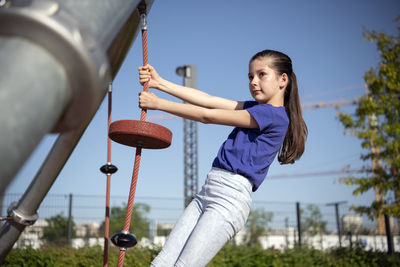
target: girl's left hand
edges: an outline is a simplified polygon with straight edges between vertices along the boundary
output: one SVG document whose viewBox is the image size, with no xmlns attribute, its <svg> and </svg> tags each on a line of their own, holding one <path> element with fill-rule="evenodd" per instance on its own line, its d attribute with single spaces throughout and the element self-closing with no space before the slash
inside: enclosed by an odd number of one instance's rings
<svg viewBox="0 0 400 267">
<path fill-rule="evenodd" d="M 139 107 L 143 109 L 150 109 L 152 110 L 157 109 L 158 101 L 159 99 L 154 93 L 143 91 L 139 93 Z"/>
</svg>

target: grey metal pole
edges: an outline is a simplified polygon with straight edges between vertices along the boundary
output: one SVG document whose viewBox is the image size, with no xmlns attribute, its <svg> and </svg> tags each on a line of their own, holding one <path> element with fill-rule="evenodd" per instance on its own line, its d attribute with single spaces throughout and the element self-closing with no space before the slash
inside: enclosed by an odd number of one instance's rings
<svg viewBox="0 0 400 267">
<path fill-rule="evenodd" d="M 13 221 L 8 221 L 0 228 L 0 266 L 8 253 L 12 248 L 13 244 L 17 241 L 20 235 L 27 225 L 31 225 L 36 221 L 37 217 L 36 210 L 39 208 L 40 204 L 56 179 L 58 174 L 66 162 L 78 142 L 86 127 L 84 127 L 75 131 L 66 132 L 61 134 L 56 141 L 46 159 L 23 196 L 18 203 L 13 203 L 8 210 L 9 214 L 13 217 Z"/>
<path fill-rule="evenodd" d="M 2 196 L 7 186 L 22 165 L 46 133 L 50 131 L 61 115 L 71 97 L 68 85 L 67 75 L 62 65 L 42 47 L 26 41 L 20 38 L 5 38 L 0 36 L 0 141 L 0 161 L 5 168 L 0 172 L 0 196 Z"/>
<path fill-rule="evenodd" d="M 34 139 L 28 149 L 23 148 L 16 159 L 7 161 L 8 156 L 2 152 L 15 148 L 7 143 L 11 137 L 0 134 L 0 157 L 7 160 L 2 164 L 12 171 L 0 173 L 0 194 L 4 191 L 14 175 L 43 135 L 51 129 L 61 133 L 39 171 L 19 202 L 9 207 L 8 211 L 13 220 L 5 223 L 0 230 L 0 264 L 27 225 L 33 224 L 37 218 L 36 211 L 72 152 L 103 99 L 110 81 L 116 74 L 127 52 L 132 41 L 136 37 L 139 27 L 139 14 L 137 7 L 141 1 L 110 0 L 98 1 L 77 1 L 25 0 L 14 1 L 10 0 L 0 7 L 0 43 L 6 43 L 20 41 L 20 46 L 32 50 L 36 49 L 37 53 L 31 52 L 28 60 L 36 61 L 20 69 L 20 75 L 9 75 L 0 77 L 0 96 L 1 114 L 8 101 L 15 101 L 13 104 L 26 103 L 27 99 L 23 99 L 33 83 L 44 82 L 43 86 L 36 85 L 35 94 L 36 102 L 28 102 L 28 108 L 20 107 L 20 117 L 29 116 L 29 111 L 34 113 L 33 120 L 46 121 L 45 126 L 38 124 L 18 128 L 18 133 L 25 137 L 22 147 L 27 140 Z M 0 48 L 0 72 L 8 74 L 7 70 L 18 70 L 17 63 L 25 60 L 12 44 L 14 50 L 7 55 Z M 19 118 L 10 115 L 0 118 L 1 130 L 5 129 L 4 125 L 10 125 Z M 22 82 L 19 98 L 13 99 L 9 96 L 14 88 L 14 82 Z M 96 22 L 90 25 L 88 21 L 97 16 Z M 145 1 L 148 9 L 151 5 L 153 0 Z M 30 138 L 31 132 L 36 133 L 34 138 Z M 1 56 L 7 56 L 7 60 L 3 60 Z M 39 81 L 38 77 L 43 77 L 43 81 Z M 40 76 L 35 73 L 41 72 Z M 55 92 L 50 91 L 51 87 Z"/>
<path fill-rule="evenodd" d="M 106 51 L 111 69 L 112 76 L 114 77 L 123 61 L 124 56 L 128 51 L 133 41 L 141 28 L 137 26 L 140 22 L 140 15 L 137 8 L 140 4 L 145 4 L 147 9 L 146 13 L 148 15 L 154 0 L 88 0 L 83 1 L 69 0 L 59 0 L 59 5 L 69 10 L 79 22 L 85 25 L 86 30 L 92 33 L 94 37 Z"/>
<path fill-rule="evenodd" d="M 138 0 L 111 0 L 97 1 L 93 0 L 79 1 L 67 0 L 63 1 L 41 0 L 7 0 L 0 8 L 0 71 L 2 75 L 0 79 L 0 123 L 1 127 L 0 142 L 0 160 L 6 168 L 0 174 L 0 196 L 44 135 L 50 131 L 60 132 L 72 130 L 82 126 L 92 112 L 97 110 L 105 95 L 108 83 L 116 74 L 139 28 L 139 13 L 136 7 L 142 2 Z M 149 9 L 153 0 L 143 1 Z"/>
</svg>

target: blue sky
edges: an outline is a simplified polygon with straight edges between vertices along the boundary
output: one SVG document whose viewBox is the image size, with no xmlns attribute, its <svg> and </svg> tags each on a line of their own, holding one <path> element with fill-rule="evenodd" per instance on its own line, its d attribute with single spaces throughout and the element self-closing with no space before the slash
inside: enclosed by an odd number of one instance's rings
<svg viewBox="0 0 400 267">
<path fill-rule="evenodd" d="M 396 34 L 395 20 L 400 10 L 400 2 L 393 0 L 351 0 L 257 1 L 253 0 L 189 1 L 180 0 L 160 1 L 156 0 L 148 16 L 149 61 L 164 78 L 181 84 L 183 79 L 175 74 L 176 67 L 188 64 L 196 64 L 198 88 L 208 93 L 236 100 L 249 100 L 247 72 L 249 58 L 258 51 L 265 49 L 275 49 L 286 53 L 292 58 L 294 70 L 297 75 L 302 104 L 356 99 L 365 93 L 363 75 L 369 68 L 377 65 L 379 58 L 375 44 L 365 41 L 362 34 L 363 28 Z M 337 118 L 335 109 L 313 109 L 302 111 L 309 130 L 305 154 L 295 165 L 279 165 L 276 161 L 270 168 L 269 176 L 254 195 L 254 201 L 326 203 L 345 200 L 350 204 L 367 204 L 373 200 L 373 191 L 358 197 L 352 195 L 353 188 L 338 183 L 339 174 L 307 177 L 277 178 L 278 175 L 336 171 L 348 165 L 353 169 L 359 169 L 364 163 L 358 158 L 362 152 L 359 140 L 348 134 L 344 135 L 344 130 Z M 50 191 L 54 194 L 76 194 L 105 195 L 105 176 L 98 170 L 106 161 L 107 100 L 106 98 Z M 181 119 L 153 120 L 173 131 L 173 143 L 167 150 L 143 150 L 136 194 L 138 198 L 150 197 L 183 198 L 183 123 Z M 138 82 L 137 67 L 142 64 L 140 35 L 131 48 L 113 84 L 113 120 L 126 119 L 139 119 L 140 113 L 138 106 L 137 93 L 143 89 Z M 199 188 L 203 184 L 205 177 L 220 146 L 232 129 L 232 127 L 198 124 L 199 146 Z M 112 148 L 113 162 L 120 170 L 112 177 L 111 195 L 128 197 L 135 149 L 114 143 Z M 22 193 L 28 186 L 55 139 L 55 135 L 47 135 L 9 187 L 6 193 Z M 149 110 L 148 119 L 155 118 L 163 113 Z M 344 107 L 339 110 L 352 113 L 355 107 Z M 159 96 L 172 98 L 156 91 Z"/>
</svg>

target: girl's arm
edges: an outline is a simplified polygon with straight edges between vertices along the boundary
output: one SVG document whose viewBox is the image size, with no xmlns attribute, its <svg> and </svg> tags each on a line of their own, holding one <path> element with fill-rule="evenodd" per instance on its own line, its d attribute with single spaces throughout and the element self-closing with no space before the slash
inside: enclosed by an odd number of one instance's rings
<svg viewBox="0 0 400 267">
<path fill-rule="evenodd" d="M 219 97 L 213 96 L 199 90 L 192 88 L 181 86 L 163 79 L 158 74 L 152 65 L 147 65 L 139 68 L 139 80 L 142 85 L 146 82 L 149 82 L 149 87 L 154 88 L 174 96 L 194 105 L 211 109 L 241 110 L 243 107 L 244 102 L 235 101 Z"/>
<path fill-rule="evenodd" d="M 204 123 L 216 124 L 240 127 L 245 128 L 259 128 L 257 123 L 247 110 L 210 109 L 190 104 L 180 103 L 175 102 L 160 98 L 158 98 L 155 94 L 148 92 L 141 92 L 139 96 L 139 106 L 143 109 L 152 109 L 159 110 L 173 114 L 180 117 Z"/>
</svg>

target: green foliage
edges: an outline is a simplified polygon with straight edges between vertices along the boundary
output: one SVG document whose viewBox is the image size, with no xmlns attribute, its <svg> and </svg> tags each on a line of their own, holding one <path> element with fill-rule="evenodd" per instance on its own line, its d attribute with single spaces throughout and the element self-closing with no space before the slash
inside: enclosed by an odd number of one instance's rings
<svg viewBox="0 0 400 267">
<path fill-rule="evenodd" d="M 372 266 L 377 267 L 386 266 L 390 267 L 393 266 L 400 266 L 400 254 L 398 253 L 392 255 L 388 255 L 388 254 L 384 252 L 375 251 L 369 250 L 371 251 L 366 251 L 360 248 L 351 249 L 347 248 L 337 248 L 339 249 L 332 250 L 330 254 L 335 258 L 341 260 L 343 266 Z"/>
<path fill-rule="evenodd" d="M 311 236 L 314 236 L 318 234 L 323 235 L 326 231 L 327 222 L 323 221 L 323 217 L 318 206 L 312 204 L 308 204 L 306 208 L 306 212 L 305 214 L 303 210 L 301 210 L 302 216 L 301 214 L 302 220 L 302 229 L 303 231 Z"/>
<path fill-rule="evenodd" d="M 48 226 L 44 227 L 43 230 L 43 239 L 47 244 L 58 245 L 66 245 L 67 243 L 68 231 L 68 219 L 61 214 L 59 214 L 54 216 L 47 219 L 46 220 L 48 224 Z M 72 223 L 72 230 L 74 227 L 74 223 Z M 75 237 L 73 232 L 71 237 Z"/>
<path fill-rule="evenodd" d="M 272 221 L 273 215 L 273 213 L 269 212 L 267 212 L 263 209 L 257 209 L 255 210 L 250 212 L 248 219 L 246 223 L 247 234 L 244 241 L 247 245 L 257 245 L 258 243 L 258 237 L 259 237 L 266 234 L 266 229 L 268 224 Z"/>
<path fill-rule="evenodd" d="M 384 214 L 399 217 L 400 213 L 400 102 L 400 27 L 398 27 L 398 36 L 392 36 L 374 31 L 364 31 L 364 36 L 367 41 L 375 42 L 380 58 L 380 63 L 376 68 L 372 68 L 364 74 L 364 79 L 368 88 L 368 94 L 361 98 L 355 113 L 353 116 L 346 113 L 339 113 L 339 119 L 345 128 L 361 140 L 361 144 L 367 153 L 361 157 L 364 161 L 373 162 L 363 168 L 361 177 L 345 177 L 344 183 L 357 186 L 353 193 L 359 195 L 373 188 L 382 198 L 373 202 L 370 206 L 363 206 L 353 207 L 357 212 L 368 214 L 372 219 Z"/>
<path fill-rule="evenodd" d="M 150 206 L 146 204 L 141 203 L 133 204 L 132 218 L 131 216 L 130 232 L 134 234 L 139 241 L 143 237 L 149 237 L 149 221 L 146 217 L 150 210 Z M 110 216 L 110 222 L 109 229 L 110 237 L 116 233 L 120 232 L 123 228 L 125 220 L 126 212 L 126 204 L 121 207 L 111 207 Z M 104 233 L 104 226 L 105 222 L 103 221 L 100 228 L 100 232 Z"/>
<path fill-rule="evenodd" d="M 326 231 L 327 222 L 323 220 L 323 217 L 318 206 L 311 204 L 310 204 L 306 206 L 306 212 L 302 209 L 300 209 L 301 219 L 301 225 L 303 236 L 304 238 L 302 243 L 307 244 L 307 241 L 309 237 L 314 237 L 312 236 L 320 235 L 320 242 L 322 243 L 323 239 L 322 238 L 323 235 Z"/>
<path fill-rule="evenodd" d="M 264 250 L 258 246 L 238 246 L 226 245 L 216 256 L 207 267 L 260 267 L 264 266 L 273 267 L 301 267 L 318 266 L 341 267 L 352 267 L 371 266 L 376 267 L 385 266 L 389 267 L 400 266 L 400 254 L 388 255 L 386 253 L 373 251 L 366 251 L 359 249 L 335 249 L 331 251 L 322 251 L 306 248 L 302 248 L 290 249 L 284 252 L 273 250 Z M 13 249 L 6 258 L 2 266 L 41 267 L 61 267 L 65 266 L 76 267 L 103 266 L 103 250 L 99 247 L 75 249 L 67 247 L 47 247 L 36 250 L 31 248 L 23 249 Z M 159 252 L 158 250 L 148 249 L 135 247 L 127 250 L 124 262 L 124 266 L 140 267 L 149 266 L 151 262 Z M 108 266 L 117 266 L 119 249 L 114 248 L 109 249 L 109 257 Z"/>
<path fill-rule="evenodd" d="M 78 267 L 101 266 L 103 265 L 103 251 L 101 247 L 97 246 L 98 247 L 75 249 L 67 247 L 47 247 L 36 250 L 31 248 L 23 249 L 15 249 L 10 252 L 2 266 L 41 267 L 53 267 L 74 266 Z M 126 266 L 149 266 L 152 259 L 156 256 L 158 251 L 154 251 L 149 249 L 130 249 L 125 257 L 124 264 Z M 119 250 L 115 248 L 109 249 L 108 266 L 117 266 Z"/>
</svg>

